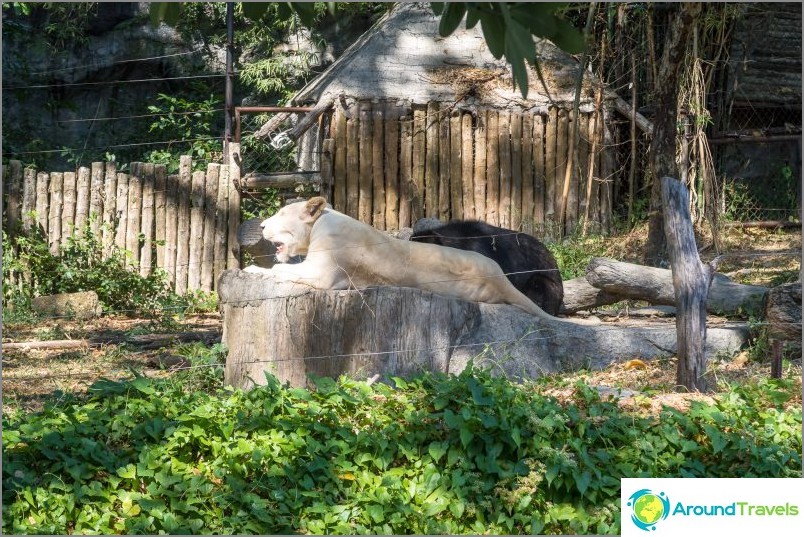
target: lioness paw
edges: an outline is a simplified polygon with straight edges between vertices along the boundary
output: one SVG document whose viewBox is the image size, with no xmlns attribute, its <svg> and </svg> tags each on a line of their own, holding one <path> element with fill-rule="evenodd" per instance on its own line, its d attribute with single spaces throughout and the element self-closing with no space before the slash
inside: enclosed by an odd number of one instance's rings
<svg viewBox="0 0 804 537">
<path fill-rule="evenodd" d="M 244 273 L 245 272 L 261 274 L 270 274 L 272 273 L 271 269 L 266 268 L 257 266 L 258 265 L 250 265 L 243 269 Z"/>
</svg>

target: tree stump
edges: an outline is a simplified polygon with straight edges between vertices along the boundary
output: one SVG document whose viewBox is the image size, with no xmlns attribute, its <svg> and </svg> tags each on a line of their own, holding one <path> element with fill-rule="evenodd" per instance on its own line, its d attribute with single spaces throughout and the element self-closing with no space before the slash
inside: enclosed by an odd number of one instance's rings
<svg viewBox="0 0 804 537">
<path fill-rule="evenodd" d="M 764 303 L 765 321 L 767 325 L 767 335 L 771 345 L 771 377 L 781 378 L 782 359 L 785 348 L 789 349 L 791 358 L 801 358 L 802 350 L 802 282 L 795 282 L 777 286 L 769 290 Z"/>
<path fill-rule="evenodd" d="M 525 379 L 558 372 L 601 367 L 632 358 L 650 359 L 674 355 L 676 335 L 673 325 L 641 327 L 613 326 L 585 326 L 535 318 L 514 306 L 470 303 L 411 288 L 383 287 L 344 291 L 321 291 L 302 285 L 276 282 L 270 275 L 228 270 L 221 277 L 217 287 L 223 316 L 223 342 L 228 349 L 225 371 L 225 384 L 246 389 L 265 383 L 265 372 L 273 373 L 280 381 L 299 387 L 307 386 L 308 376 L 369 378 L 378 375 L 385 381 L 395 376 L 406 377 L 425 371 L 458 374 L 470 361 L 479 366 L 490 367 L 512 379 Z M 709 330 L 706 353 L 735 352 L 746 341 L 748 331 L 744 325 L 735 324 L 730 327 Z"/>
</svg>

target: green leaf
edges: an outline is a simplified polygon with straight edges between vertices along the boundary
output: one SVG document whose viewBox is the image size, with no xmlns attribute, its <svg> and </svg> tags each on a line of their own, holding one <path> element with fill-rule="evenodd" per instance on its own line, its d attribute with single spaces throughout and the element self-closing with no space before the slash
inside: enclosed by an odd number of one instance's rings
<svg viewBox="0 0 804 537">
<path fill-rule="evenodd" d="M 151 24 L 157 28 L 161 21 L 170 26 L 175 26 L 180 19 L 181 16 L 182 2 L 152 2 L 149 6 L 149 16 Z"/>
<path fill-rule="evenodd" d="M 136 468 L 134 464 L 130 463 L 124 467 L 118 468 L 116 472 L 119 477 L 126 479 L 134 479 L 136 476 Z"/>
<path fill-rule="evenodd" d="M 452 34 L 458 27 L 466 12 L 466 4 L 462 2 L 450 2 L 446 4 L 446 8 L 441 16 L 439 27 L 439 33 L 442 37 L 446 37 Z"/>
<path fill-rule="evenodd" d="M 501 17 L 494 14 L 481 13 L 480 18 L 484 37 L 491 53 L 497 59 L 501 58 L 505 50 L 505 25 Z"/>
<path fill-rule="evenodd" d="M 474 435 L 469 429 L 465 426 L 460 429 L 460 438 L 463 446 L 466 447 L 469 445 L 474 437 Z"/>
<path fill-rule="evenodd" d="M 442 14 L 444 7 L 445 3 L 443 2 L 431 2 L 431 7 L 435 15 L 439 16 Z"/>
<path fill-rule="evenodd" d="M 591 482 L 591 474 L 586 470 L 578 474 L 574 474 L 573 476 L 577 487 L 581 495 L 584 495 L 589 486 Z"/>
<path fill-rule="evenodd" d="M 432 458 L 434 462 L 438 462 L 446 453 L 450 445 L 446 442 L 432 442 L 428 447 L 428 452 Z"/>
<path fill-rule="evenodd" d="M 241 2 L 243 15 L 247 18 L 254 22 L 258 21 L 271 7 L 273 3 L 263 2 L 252 2 Z"/>
</svg>

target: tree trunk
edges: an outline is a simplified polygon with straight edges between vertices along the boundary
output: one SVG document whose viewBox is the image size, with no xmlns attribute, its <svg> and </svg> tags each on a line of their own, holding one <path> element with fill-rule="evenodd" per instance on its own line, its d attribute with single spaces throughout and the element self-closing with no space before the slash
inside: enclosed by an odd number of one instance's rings
<svg viewBox="0 0 804 537">
<path fill-rule="evenodd" d="M 322 291 L 299 285 L 275 282 L 270 276 L 229 270 L 222 275 L 218 288 L 223 318 L 223 340 L 229 351 L 226 362 L 225 383 L 246 389 L 264 383 L 264 373 L 269 372 L 294 386 L 306 386 L 308 375 L 335 377 L 345 375 L 366 378 L 378 375 L 386 380 L 394 376 L 405 377 L 425 370 L 457 374 L 472 360 L 476 366 L 491 367 L 514 379 L 534 378 L 556 372 L 605 367 L 612 363 L 638 357 L 646 359 L 672 356 L 675 352 L 676 330 L 671 326 L 629 327 L 609 325 L 593 326 L 572 325 L 537 319 L 512 306 L 469 303 L 410 288 L 385 287 L 345 291 Z M 745 342 L 747 331 L 743 326 L 710 330 L 707 353 L 734 352 Z"/>
<path fill-rule="evenodd" d="M 781 285 L 771 289 L 767 294 L 764 306 L 765 318 L 768 328 L 768 335 L 770 339 L 788 341 L 800 347 L 802 335 L 802 285 L 800 281 Z"/>
<path fill-rule="evenodd" d="M 665 237 L 660 178 L 667 176 L 678 177 L 676 162 L 676 136 L 678 79 L 689 35 L 697 17 L 701 11 L 701 3 L 679 3 L 677 16 L 671 17 L 671 23 L 668 29 L 656 85 L 657 89 L 656 108 L 653 137 L 651 145 L 650 166 L 652 182 L 651 191 L 648 236 L 644 264 L 650 266 L 660 266 L 667 260 L 667 245 Z"/>
<path fill-rule="evenodd" d="M 692 391 L 706 391 L 708 387 L 705 376 L 707 360 L 704 350 L 707 335 L 706 318 L 706 299 L 712 278 L 712 268 L 702 264 L 698 256 L 689 209 L 689 194 L 685 186 L 671 177 L 663 177 L 661 181 L 665 223 L 665 230 L 676 300 L 677 355 L 678 359 L 677 378 L 678 385 Z"/>
</svg>

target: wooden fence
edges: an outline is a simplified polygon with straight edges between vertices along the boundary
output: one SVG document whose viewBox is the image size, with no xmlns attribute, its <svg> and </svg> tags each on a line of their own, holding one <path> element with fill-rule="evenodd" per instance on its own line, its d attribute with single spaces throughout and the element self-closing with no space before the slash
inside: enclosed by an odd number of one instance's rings
<svg viewBox="0 0 804 537">
<path fill-rule="evenodd" d="M 334 208 L 380 229 L 395 229 L 410 226 L 422 217 L 448 219 L 480 219 L 495 225 L 541 235 L 569 232 L 585 219 L 592 230 L 609 231 L 611 220 L 611 177 L 614 172 L 614 159 L 601 114 L 579 113 L 577 119 L 579 143 L 572 143 L 573 112 L 554 107 L 543 113 L 489 109 L 472 112 L 439 107 L 437 103 L 405 109 L 380 103 L 361 103 L 347 111 L 337 106 L 332 114 L 322 148 L 321 175 L 325 188 L 330 188 Z M 573 165 L 572 173 L 565 175 L 571 158 Z"/>
<path fill-rule="evenodd" d="M 11 233 L 30 233 L 36 227 L 47 238 L 52 252 L 56 253 L 74 231 L 89 226 L 107 249 L 114 245 L 130 252 L 132 267 L 147 277 L 156 266 L 166 271 L 177 294 L 191 290 L 213 291 L 219 276 L 226 268 L 239 268 L 239 261 L 232 248 L 236 243 L 236 230 L 240 223 L 240 199 L 234 184 L 239 174 L 238 168 L 212 163 L 203 171 L 192 171 L 192 158 L 182 155 L 178 174 L 167 174 L 165 166 L 132 162 L 127 173 L 118 172 L 115 162 L 97 162 L 73 172 L 41 172 L 31 168 L 23 169 L 19 161 L 10 161 L 4 172 L 7 195 L 4 210 L 4 227 Z"/>
</svg>

